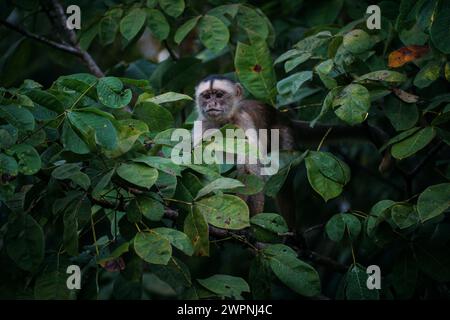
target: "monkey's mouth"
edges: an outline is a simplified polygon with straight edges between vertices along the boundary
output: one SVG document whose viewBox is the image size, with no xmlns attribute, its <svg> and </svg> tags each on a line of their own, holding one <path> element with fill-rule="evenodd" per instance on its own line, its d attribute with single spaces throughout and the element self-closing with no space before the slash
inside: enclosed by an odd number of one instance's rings
<svg viewBox="0 0 450 320">
<path fill-rule="evenodd" d="M 206 109 L 206 113 L 210 116 L 217 116 L 221 114 L 222 114 L 222 110 L 220 109 L 211 108 L 207 110 Z"/>
</svg>

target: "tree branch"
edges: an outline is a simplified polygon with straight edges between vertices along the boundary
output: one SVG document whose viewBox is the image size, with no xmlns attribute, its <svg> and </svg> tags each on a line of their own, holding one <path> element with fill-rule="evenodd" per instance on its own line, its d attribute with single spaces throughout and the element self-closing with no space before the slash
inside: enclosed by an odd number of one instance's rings
<svg viewBox="0 0 450 320">
<path fill-rule="evenodd" d="M 90 54 L 86 51 L 81 48 L 78 42 L 76 34 L 74 30 L 68 29 L 66 24 L 67 18 L 63 7 L 58 0 L 43 0 L 42 3 L 47 8 L 49 15 L 53 16 L 52 22 L 57 24 L 58 28 L 67 38 L 69 42 L 79 53 L 82 59 L 87 66 L 91 73 L 98 77 L 103 77 L 104 74 Z"/>
<path fill-rule="evenodd" d="M 57 49 L 76 56 L 81 57 L 81 55 L 79 51 L 71 46 L 53 41 L 42 36 L 32 33 L 13 24 L 3 20 L 0 20 L 0 25 L 2 25 L 10 29 L 23 35 L 28 38 L 32 39 Z"/>
<path fill-rule="evenodd" d="M 49 39 L 43 36 L 35 34 L 4 20 L 0 20 L 0 24 L 12 30 L 21 34 L 26 37 L 47 45 L 54 48 L 76 56 L 82 60 L 92 74 L 98 77 L 103 77 L 104 73 L 103 72 L 89 53 L 81 48 L 77 40 L 76 33 L 72 30 L 68 29 L 66 25 L 67 17 L 61 4 L 56 0 L 43 0 L 41 2 L 47 13 L 54 28 L 61 31 L 67 39 L 69 43 L 60 43 Z"/>
</svg>

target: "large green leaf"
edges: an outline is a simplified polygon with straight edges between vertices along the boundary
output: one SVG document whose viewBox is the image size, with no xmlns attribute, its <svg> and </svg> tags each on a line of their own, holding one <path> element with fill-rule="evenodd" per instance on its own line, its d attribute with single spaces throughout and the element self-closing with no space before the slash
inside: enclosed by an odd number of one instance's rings
<svg viewBox="0 0 450 320">
<path fill-rule="evenodd" d="M 327 201 L 338 196 L 342 192 L 343 188 L 348 182 L 350 179 L 350 170 L 346 164 L 331 154 L 326 152 L 310 152 L 306 158 L 305 161 L 307 172 L 308 180 L 315 191 L 319 193 L 325 201 Z"/>
<path fill-rule="evenodd" d="M 450 40 L 448 36 L 448 32 L 450 29 L 450 3 L 447 1 L 443 1 L 442 0 L 440 10 L 435 11 L 436 15 L 433 15 L 432 21 L 432 25 L 430 31 L 431 39 L 435 47 L 444 53 L 449 54 L 450 52 Z"/>
<path fill-rule="evenodd" d="M 107 149 L 114 149 L 117 145 L 117 132 L 112 122 L 107 118 L 99 115 L 93 112 L 72 111 L 68 113 L 68 118 L 72 126 L 76 128 L 78 132 L 80 132 L 83 137 L 85 142 L 95 143 Z"/>
<path fill-rule="evenodd" d="M 170 26 L 165 17 L 159 10 L 153 9 L 148 9 L 146 10 L 147 18 L 147 25 L 150 30 L 155 37 L 159 40 L 164 40 L 168 37 L 170 30 Z"/>
<path fill-rule="evenodd" d="M 240 81 L 247 90 L 256 98 L 270 103 L 274 105 L 276 93 L 276 79 L 273 67 L 271 55 L 266 43 L 262 38 L 253 37 L 250 45 L 240 42 L 237 43 L 235 58 L 234 62 L 237 75 Z"/>
<path fill-rule="evenodd" d="M 13 126 L 20 130 L 30 131 L 34 129 L 35 125 L 35 121 L 33 116 L 31 112 L 26 108 L 22 106 L 18 105 L 0 105 L 0 118 L 2 118 L 9 122 Z"/>
<path fill-rule="evenodd" d="M 10 258 L 22 269 L 28 271 L 32 271 L 37 269 L 43 260 L 44 256 L 44 250 L 45 246 L 44 241 L 44 234 L 40 225 L 34 220 L 32 216 L 26 214 L 26 215 L 18 217 L 12 222 L 8 223 L 8 228 L 5 237 L 5 244 L 6 250 Z"/>
<path fill-rule="evenodd" d="M 142 27 L 145 23 L 146 17 L 146 12 L 142 9 L 138 8 L 134 8 L 121 20 L 120 25 L 120 31 L 123 36 L 128 40 L 132 39 L 138 34 Z"/>
<path fill-rule="evenodd" d="M 180 176 L 183 168 L 176 164 L 170 159 L 157 156 L 140 156 L 138 157 L 133 159 L 134 162 L 143 163 L 144 163 L 149 166 L 155 168 L 168 174 L 173 175 Z"/>
<path fill-rule="evenodd" d="M 443 183 L 441 184 L 433 185 L 424 190 L 419 196 L 417 203 L 417 210 L 421 221 L 424 222 L 435 217 L 439 215 L 450 207 L 450 183 Z"/>
<path fill-rule="evenodd" d="M 390 121 L 392 125 L 397 131 L 401 131 L 409 129 L 414 126 L 417 122 L 419 118 L 418 110 L 416 105 L 403 102 L 403 101 L 392 96 L 390 96 L 385 99 L 384 107 L 384 111 L 386 115 Z"/>
<path fill-rule="evenodd" d="M 355 54 L 359 54 L 371 48 L 373 44 L 369 35 L 364 31 L 359 29 L 355 29 L 345 34 L 343 40 L 343 44 L 344 48 L 351 52 Z"/>
<path fill-rule="evenodd" d="M 134 144 L 142 134 L 148 132 L 148 128 L 146 124 L 140 120 L 130 119 L 125 119 L 117 121 L 118 137 L 117 145 L 115 149 L 111 150 L 105 150 L 105 154 L 107 157 L 114 158 L 124 154 L 130 150 L 134 145 Z"/>
<path fill-rule="evenodd" d="M 199 190 L 195 198 L 196 199 L 200 198 L 210 193 L 218 190 L 235 189 L 235 188 L 244 186 L 241 182 L 235 179 L 228 178 L 222 177 L 224 178 L 219 178 L 214 180 Z"/>
<path fill-rule="evenodd" d="M 249 210 L 245 202 L 238 197 L 231 195 L 215 195 L 196 202 L 194 208 L 200 211 L 204 215 L 206 220 L 212 225 L 221 228 L 238 230 L 249 226 Z"/>
<path fill-rule="evenodd" d="M 198 26 L 199 30 L 199 37 L 204 46 L 214 52 L 218 52 L 225 48 L 228 43 L 229 39 L 229 32 L 227 26 L 219 19 L 213 16 L 205 15 L 200 21 Z"/>
<path fill-rule="evenodd" d="M 127 181 L 140 187 L 149 188 L 154 185 L 158 177 L 158 171 L 155 169 L 142 164 L 132 163 L 122 163 L 117 169 L 117 174 L 122 178 Z"/>
<path fill-rule="evenodd" d="M 340 241 L 346 235 L 346 231 L 351 240 L 355 240 L 359 234 L 361 229 L 361 224 L 358 218 L 351 214 L 347 214 L 341 213 L 342 214 L 337 214 L 332 217 L 327 223 L 325 229 L 327 234 L 330 239 L 336 242 Z"/>
<path fill-rule="evenodd" d="M 272 213 L 259 213 L 250 218 L 251 223 L 276 234 L 282 234 L 288 232 L 288 227 L 286 222 L 280 214 Z"/>
<path fill-rule="evenodd" d="M 191 256 L 193 254 L 194 250 L 191 241 L 188 236 L 184 233 L 180 231 L 171 228 L 167 228 L 162 227 L 158 228 L 152 229 L 152 231 L 157 233 L 169 240 L 170 243 L 175 247 L 183 252 L 187 255 Z"/>
<path fill-rule="evenodd" d="M 185 8 L 185 4 L 184 0 L 159 0 L 159 4 L 166 14 L 170 16 L 175 18 L 182 14 Z"/>
<path fill-rule="evenodd" d="M 150 196 L 144 195 L 140 195 L 133 199 L 127 208 L 127 216 L 137 217 L 137 221 L 142 216 L 152 221 L 159 221 L 163 218 L 164 214 L 164 207 L 162 203 Z"/>
<path fill-rule="evenodd" d="M 34 290 L 34 295 L 35 299 L 40 300 L 67 300 L 71 298 L 71 290 L 68 289 L 67 284 L 67 279 L 68 275 L 64 272 L 58 271 L 43 272 L 45 273 L 40 274 L 35 283 Z"/>
<path fill-rule="evenodd" d="M 8 155 L 14 155 L 18 160 L 18 168 L 19 172 L 25 175 L 33 175 L 38 172 L 41 168 L 42 162 L 40 156 L 36 150 L 36 149 L 31 146 L 27 144 L 16 144 L 6 151 Z"/>
<path fill-rule="evenodd" d="M 351 84 L 346 86 L 334 100 L 333 102 L 333 106 L 336 107 L 335 112 L 338 117 L 349 124 L 354 125 L 363 122 L 367 117 L 370 106 L 370 96 L 369 92 L 365 87 L 358 84 Z"/>
<path fill-rule="evenodd" d="M 346 283 L 347 281 L 345 292 L 347 299 L 352 300 L 379 300 L 379 294 L 378 290 L 372 290 L 368 289 L 367 284 L 368 275 L 364 269 L 359 265 L 353 265 L 346 275 Z"/>
<path fill-rule="evenodd" d="M 118 18 L 111 15 L 107 15 L 101 19 L 99 26 L 99 39 L 101 44 L 104 45 L 108 45 L 114 42 L 117 32 L 119 28 L 119 20 Z"/>
<path fill-rule="evenodd" d="M 209 256 L 209 230 L 207 222 L 202 212 L 198 208 L 194 208 L 186 217 L 184 223 L 184 233 L 188 235 L 191 240 L 194 250 L 195 255 L 202 256 Z"/>
<path fill-rule="evenodd" d="M 201 16 L 197 16 L 195 17 L 190 19 L 178 28 L 174 36 L 174 41 L 178 44 L 180 44 L 183 40 L 189 33 L 197 24 Z"/>
<path fill-rule="evenodd" d="M 431 127 L 428 127 L 421 129 L 405 139 L 393 145 L 391 149 L 391 153 L 393 157 L 400 160 L 409 157 L 413 155 L 417 152 L 424 148 L 432 141 L 436 134 L 435 128 Z"/>
<path fill-rule="evenodd" d="M 149 263 L 166 265 L 169 261 L 172 255 L 172 248 L 170 243 L 168 239 L 160 234 L 156 232 L 151 231 L 147 232 L 141 232 L 137 233 L 134 239 L 134 248 L 136 253 L 145 261 Z"/>
<path fill-rule="evenodd" d="M 321 289 L 320 280 L 319 276 L 316 270 L 308 264 L 296 258 L 295 253 L 288 253 L 278 249 L 277 245 L 272 245 L 267 248 L 264 251 L 268 256 L 271 269 L 280 280 L 294 291 L 305 296 L 314 296 L 319 294 Z"/>
<path fill-rule="evenodd" d="M 97 91 L 98 97 L 101 103 L 108 107 L 113 108 L 121 108 L 127 105 L 131 101 L 132 95 L 131 90 L 127 89 L 123 90 L 123 84 L 118 78 L 114 77 L 103 77 L 98 81 L 97 86 Z"/>
<path fill-rule="evenodd" d="M 90 152 L 88 145 L 82 140 L 72 128 L 69 121 L 66 119 L 63 124 L 62 132 L 61 137 L 61 141 L 65 149 L 72 152 L 79 154 L 86 154 Z"/>
<path fill-rule="evenodd" d="M 153 103 L 149 102 L 144 102 L 137 105 L 134 109 L 134 116 L 143 121 L 147 124 L 150 131 L 155 132 L 160 132 L 172 126 L 173 122 L 173 117 L 171 113 L 165 108 Z"/>
<path fill-rule="evenodd" d="M 239 277 L 230 276 L 230 275 L 217 274 L 205 279 L 196 279 L 202 286 L 220 296 L 232 298 L 242 298 L 241 296 L 242 292 L 250 292 L 250 288 L 245 280 Z"/>
</svg>

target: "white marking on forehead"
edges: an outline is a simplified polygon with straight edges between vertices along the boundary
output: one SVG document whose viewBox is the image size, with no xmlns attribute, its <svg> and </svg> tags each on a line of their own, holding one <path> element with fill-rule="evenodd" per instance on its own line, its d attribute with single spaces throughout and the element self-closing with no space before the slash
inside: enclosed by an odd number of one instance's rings
<svg viewBox="0 0 450 320">
<path fill-rule="evenodd" d="M 235 93 L 236 87 L 235 89 L 235 85 L 231 82 L 226 80 L 225 80 L 218 79 L 214 80 L 212 88 L 218 90 L 220 90 L 231 93 Z M 199 84 L 196 90 L 196 95 L 198 95 L 203 92 L 209 90 L 210 90 L 210 85 L 211 81 L 209 79 L 208 81 L 202 82 Z"/>
</svg>

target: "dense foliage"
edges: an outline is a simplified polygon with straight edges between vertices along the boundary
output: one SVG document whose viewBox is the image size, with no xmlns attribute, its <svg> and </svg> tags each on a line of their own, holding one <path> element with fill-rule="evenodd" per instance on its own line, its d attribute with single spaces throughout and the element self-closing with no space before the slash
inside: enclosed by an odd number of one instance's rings
<svg viewBox="0 0 450 320">
<path fill-rule="evenodd" d="M 0 266 L 0 297 L 48 299 L 232 298 L 275 299 L 283 298 L 396 299 L 450 297 L 450 222 L 447 215 L 450 204 L 450 121 L 450 0 L 380 1 L 381 29 L 368 30 L 366 24 L 368 1 L 353 0 L 311 1 L 210 1 L 173 0 L 81 1 L 82 27 L 75 35 L 58 26 L 58 1 L 17 0 L 1 2 L 0 7 Z M 238 176 L 232 165 L 176 165 L 169 159 L 174 142 L 169 139 L 173 128 L 191 128 L 195 115 L 192 98 L 194 85 L 203 77 L 212 73 L 225 74 L 241 82 L 249 96 L 262 100 L 295 118 L 310 121 L 311 126 L 324 123 L 351 126 L 370 123 L 386 132 L 390 139 L 379 149 L 370 144 L 343 143 L 282 154 L 282 168 L 266 181 L 252 175 Z M 298 222 L 296 230 L 289 230 L 272 201 L 286 181 L 294 190 Z M 248 206 L 238 195 L 253 194 L 264 190 L 267 200 L 265 212 L 249 218 Z M 82 270 L 81 290 L 66 289 L 66 267 L 77 264 Z M 368 290 L 366 266 L 379 265 L 382 276 L 381 290 Z M 377 172 L 381 158 L 388 159 L 393 158 Z M 160 51 L 171 56 L 157 63 Z M 332 129 L 324 140 L 334 137 Z M 67 48 L 56 48 L 58 42 Z"/>
</svg>

